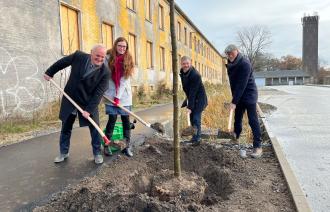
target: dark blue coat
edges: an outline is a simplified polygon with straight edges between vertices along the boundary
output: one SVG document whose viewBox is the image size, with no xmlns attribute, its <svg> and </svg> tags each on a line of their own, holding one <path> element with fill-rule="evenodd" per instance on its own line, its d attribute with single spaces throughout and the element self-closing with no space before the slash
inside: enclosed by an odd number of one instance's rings
<svg viewBox="0 0 330 212">
<path fill-rule="evenodd" d="M 253 72 L 251 64 L 248 59 L 244 57 L 239 53 L 235 60 L 232 62 L 228 61 L 227 67 L 230 84 L 232 95 L 233 96 L 232 103 L 237 105 L 238 103 L 243 102 L 241 103 L 253 104 L 257 103 L 258 95 L 257 88 L 253 74 Z"/>
<path fill-rule="evenodd" d="M 189 71 L 185 73 L 184 73 L 182 69 L 180 71 L 180 76 L 182 84 L 183 89 L 187 97 L 187 98 L 182 105 L 182 107 L 186 107 L 185 106 L 192 111 L 200 112 L 204 110 L 207 106 L 208 102 L 204 86 L 202 82 L 201 75 L 196 71 L 194 67 L 191 67 Z M 187 99 L 188 101 L 188 106 L 187 103 Z"/>
</svg>

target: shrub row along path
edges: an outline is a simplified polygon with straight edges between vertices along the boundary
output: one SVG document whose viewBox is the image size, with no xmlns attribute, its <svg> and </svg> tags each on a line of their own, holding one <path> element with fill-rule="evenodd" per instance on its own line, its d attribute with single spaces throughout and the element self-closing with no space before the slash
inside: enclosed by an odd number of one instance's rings
<svg viewBox="0 0 330 212">
<path fill-rule="evenodd" d="M 268 87 L 264 89 L 260 89 L 259 101 L 276 106 L 277 110 L 265 117 L 271 131 L 270 136 L 276 136 L 302 188 L 313 211 L 330 211 L 330 106 L 330 88 L 325 87 L 303 86 L 279 86 L 275 87 Z"/>
<path fill-rule="evenodd" d="M 88 128 L 77 128 L 73 130 L 70 151 L 70 157 L 67 162 L 60 164 L 54 164 L 53 160 L 57 155 L 59 151 L 58 143 L 59 139 L 59 132 L 35 138 L 19 143 L 0 148 L 0 211 L 29 210 L 36 202 L 45 201 L 49 195 L 62 189 L 69 184 L 74 184 L 84 177 L 95 174 L 99 167 L 94 163 Z M 151 123 L 169 120 L 172 114 L 172 104 L 163 104 L 136 113 L 143 119 Z M 153 131 L 145 127 L 141 124 L 137 122 L 136 127 L 133 131 L 133 141 L 140 142 L 147 136 L 152 135 Z M 105 157 L 105 163 L 115 157 Z"/>
</svg>

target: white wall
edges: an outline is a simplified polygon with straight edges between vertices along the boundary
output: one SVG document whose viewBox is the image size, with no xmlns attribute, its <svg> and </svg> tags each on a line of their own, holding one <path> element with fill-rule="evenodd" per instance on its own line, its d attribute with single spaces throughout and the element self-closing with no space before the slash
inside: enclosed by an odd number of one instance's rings
<svg viewBox="0 0 330 212">
<path fill-rule="evenodd" d="M 257 87 L 261 87 L 265 86 L 265 78 L 255 78 L 255 80 Z"/>
</svg>

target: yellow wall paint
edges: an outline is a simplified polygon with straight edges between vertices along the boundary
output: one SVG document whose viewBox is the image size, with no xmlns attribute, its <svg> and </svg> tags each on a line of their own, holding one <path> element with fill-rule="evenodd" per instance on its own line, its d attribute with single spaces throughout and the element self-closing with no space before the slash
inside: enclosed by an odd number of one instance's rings
<svg viewBox="0 0 330 212">
<path fill-rule="evenodd" d="M 113 36 L 114 40 L 121 35 L 127 38 L 130 32 L 136 36 L 137 69 L 142 77 L 138 84 L 143 84 L 148 87 L 150 75 L 151 72 L 156 72 L 157 74 L 165 75 L 166 84 L 171 85 L 170 77 L 172 72 L 171 61 L 170 25 L 169 12 L 169 4 L 167 0 L 151 0 L 151 21 L 145 20 L 145 0 L 135 0 L 135 11 L 127 8 L 126 0 L 116 0 L 117 5 L 116 9 L 120 11 L 112 11 L 118 15 L 114 28 L 119 26 L 120 30 L 113 29 L 118 33 Z M 176 14 L 176 30 L 178 20 L 181 24 L 181 41 L 178 41 L 178 52 L 181 56 L 186 55 L 191 57 L 194 65 L 196 60 L 201 66 L 210 68 L 208 75 L 204 70 L 199 70 L 203 75 L 203 79 L 215 83 L 221 83 L 224 75 L 224 62 L 223 57 L 216 52 L 203 38 L 195 28 L 190 25 L 183 15 L 177 11 Z M 73 0 L 68 3 L 80 10 L 81 29 L 81 41 L 84 51 L 89 52 L 92 46 L 96 43 L 102 42 L 101 33 L 101 21 L 96 11 L 97 0 Z M 196 35 L 196 39 L 201 41 L 213 52 L 214 56 L 209 58 L 205 55 L 196 52 L 194 43 L 192 40 L 192 48 L 189 47 L 191 31 L 193 40 Z M 153 70 L 147 69 L 146 50 L 146 41 L 152 42 L 153 50 Z M 165 73 L 161 73 L 160 68 L 160 47 L 165 48 Z M 159 5 L 163 5 L 164 17 L 164 29 L 159 29 Z M 187 27 L 187 45 L 184 44 L 184 27 Z M 216 72 L 216 78 L 214 75 Z"/>
</svg>

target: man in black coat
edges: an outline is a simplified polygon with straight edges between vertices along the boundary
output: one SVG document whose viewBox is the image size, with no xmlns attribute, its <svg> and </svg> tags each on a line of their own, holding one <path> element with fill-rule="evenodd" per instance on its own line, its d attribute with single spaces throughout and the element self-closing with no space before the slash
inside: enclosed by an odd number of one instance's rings
<svg viewBox="0 0 330 212">
<path fill-rule="evenodd" d="M 186 100 L 183 102 L 182 107 L 187 107 L 188 112 L 190 116 L 190 121 L 192 125 L 196 130 L 191 140 L 193 145 L 199 145 L 201 141 L 201 116 L 203 111 L 206 107 L 208 103 L 206 94 L 204 86 L 202 82 L 201 76 L 191 64 L 191 59 L 184 55 L 181 59 L 181 65 L 180 76 L 182 84 L 183 89 L 186 95 Z"/>
<path fill-rule="evenodd" d="M 242 121 L 245 110 L 247 111 L 250 126 L 252 130 L 254 142 L 253 142 L 254 152 L 250 155 L 255 158 L 259 158 L 262 154 L 261 141 L 261 132 L 259 123 L 258 118 L 256 106 L 258 97 L 257 87 L 254 79 L 252 67 L 249 60 L 243 56 L 235 45 L 231 44 L 225 50 L 225 52 L 228 57 L 228 62 L 227 67 L 230 84 L 231 88 L 232 96 L 232 100 L 230 108 L 235 111 L 234 132 L 238 140 L 242 131 Z"/>
<path fill-rule="evenodd" d="M 97 164 L 103 163 L 103 158 L 101 152 L 100 136 L 97 130 L 91 125 L 87 119 L 89 116 L 99 125 L 99 120 L 98 105 L 104 93 L 108 88 L 109 72 L 104 65 L 104 61 L 106 53 L 106 48 L 102 45 L 98 44 L 93 47 L 90 54 L 88 54 L 78 51 L 59 60 L 49 67 L 44 76 L 45 80 L 49 80 L 59 71 L 67 67 L 71 66 L 71 73 L 64 90 L 85 112 L 81 113 L 63 96 L 60 111 L 59 117 L 62 121 L 62 125 L 60 139 L 60 155 L 55 158 L 54 162 L 57 163 L 63 162 L 69 155 L 69 150 L 72 128 L 77 115 L 78 114 L 80 126 L 89 126 L 90 133 L 92 140 L 93 153 L 96 165 Z"/>
</svg>

